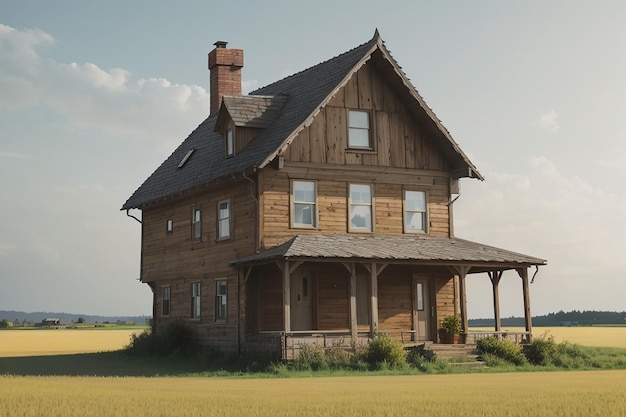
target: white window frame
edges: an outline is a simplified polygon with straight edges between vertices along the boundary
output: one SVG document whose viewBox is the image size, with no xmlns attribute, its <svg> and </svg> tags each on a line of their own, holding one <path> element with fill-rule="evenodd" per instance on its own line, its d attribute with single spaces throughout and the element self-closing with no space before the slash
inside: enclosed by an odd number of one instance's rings
<svg viewBox="0 0 626 417">
<path fill-rule="evenodd" d="M 215 322 L 227 322 L 228 300 L 228 284 L 226 279 L 216 280 L 215 312 Z"/>
<path fill-rule="evenodd" d="M 317 185 L 317 181 L 303 180 L 292 180 L 291 185 L 291 224 L 292 228 L 317 229 L 318 222 L 318 218 Z M 305 199 L 300 200 L 297 196 L 297 184 L 312 184 L 313 188 L 314 198 L 312 202 Z M 297 206 L 310 206 L 311 214 L 311 223 L 303 223 L 297 221 Z"/>
<path fill-rule="evenodd" d="M 370 233 L 374 232 L 375 217 L 374 208 L 374 192 L 373 185 L 371 184 L 350 183 L 348 186 L 348 228 L 349 232 L 357 232 Z M 353 226 L 352 219 L 353 208 L 364 207 L 369 207 L 370 223 L 369 227 L 365 226 Z M 353 187 L 369 187 L 369 202 L 355 201 L 352 200 Z"/>
<path fill-rule="evenodd" d="M 371 123 L 371 116 L 369 111 L 363 110 L 348 110 L 348 148 L 351 149 L 372 150 L 373 148 L 372 144 Z M 358 143 L 354 143 L 357 135 L 361 135 L 365 132 L 367 136 L 367 144 Z M 367 127 L 357 121 L 357 117 L 365 115 L 367 119 Z"/>
<path fill-rule="evenodd" d="M 201 282 L 192 282 L 191 285 L 191 315 L 190 315 L 192 319 L 201 319 Z"/>
<path fill-rule="evenodd" d="M 171 285 L 161 286 L 162 299 L 161 312 L 161 316 L 164 317 L 169 317 L 171 313 Z"/>
<path fill-rule="evenodd" d="M 403 213 L 404 233 L 427 233 L 428 229 L 428 196 L 425 191 L 415 190 L 404 190 L 403 201 Z M 407 196 L 408 193 L 419 193 L 423 195 L 424 207 L 422 208 L 417 208 L 409 207 Z M 422 229 L 416 229 L 410 227 L 409 214 L 416 215 L 421 215 L 422 219 Z"/>
<path fill-rule="evenodd" d="M 231 199 L 224 200 L 218 201 L 217 206 L 217 240 L 226 240 L 231 238 L 232 234 L 232 208 Z M 225 216 L 223 216 L 221 206 L 226 203 L 226 208 L 227 212 Z"/>
<path fill-rule="evenodd" d="M 226 157 L 232 157 L 234 154 L 234 136 L 233 129 L 229 128 L 226 133 L 225 149 L 226 153 Z"/>
<path fill-rule="evenodd" d="M 200 206 L 194 206 L 192 210 L 192 239 L 197 240 L 201 240 L 202 236 L 202 211 Z"/>
</svg>

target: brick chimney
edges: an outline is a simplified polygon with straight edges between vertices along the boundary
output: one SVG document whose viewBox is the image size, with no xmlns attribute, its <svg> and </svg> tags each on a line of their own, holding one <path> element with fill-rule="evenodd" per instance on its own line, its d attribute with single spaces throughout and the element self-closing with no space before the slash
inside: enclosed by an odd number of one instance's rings
<svg viewBox="0 0 626 417">
<path fill-rule="evenodd" d="M 241 69 L 243 66 L 243 50 L 226 48 L 227 42 L 219 41 L 214 44 L 215 48 L 208 54 L 208 67 L 210 71 L 210 114 L 217 112 L 221 104 L 223 95 L 242 95 L 241 78 Z"/>
</svg>

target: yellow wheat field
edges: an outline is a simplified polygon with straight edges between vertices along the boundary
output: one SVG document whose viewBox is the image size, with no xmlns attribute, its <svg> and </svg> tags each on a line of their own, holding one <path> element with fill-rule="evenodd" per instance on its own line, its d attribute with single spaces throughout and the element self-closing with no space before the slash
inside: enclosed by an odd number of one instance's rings
<svg viewBox="0 0 626 417">
<path fill-rule="evenodd" d="M 248 416 L 302 416 L 453 416 L 534 417 L 549 416 L 622 417 L 626 415 L 626 371 L 582 371 L 575 372 L 439 375 L 338 377 L 275 379 L 163 378 L 29 377 L 0 376 L 0 416 L 46 417 L 167 416 Z"/>
<path fill-rule="evenodd" d="M 626 348 L 626 326 L 618 327 L 537 327 L 533 328 L 533 337 L 539 337 L 545 334 L 553 337 L 557 343 L 566 341 L 575 344 L 579 344 L 584 346 L 611 347 Z M 502 327 L 503 331 L 519 332 L 525 330 L 520 327 Z M 471 328 L 470 331 L 484 331 L 493 330 L 493 328 L 482 327 L 478 328 Z"/>
<path fill-rule="evenodd" d="M 121 330 L 111 329 L 49 329 L 44 330 L 0 330 L 0 357 L 36 356 L 101 352 L 121 349 L 130 342 L 131 335 L 142 331 L 142 329 Z"/>
</svg>

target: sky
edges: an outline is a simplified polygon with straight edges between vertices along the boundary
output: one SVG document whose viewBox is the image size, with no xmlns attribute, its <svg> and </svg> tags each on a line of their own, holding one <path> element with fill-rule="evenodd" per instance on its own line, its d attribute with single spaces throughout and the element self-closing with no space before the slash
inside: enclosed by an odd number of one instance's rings
<svg viewBox="0 0 626 417">
<path fill-rule="evenodd" d="M 207 55 L 217 40 L 229 41 L 229 47 L 244 49 L 243 88 L 245 93 L 331 58 L 369 40 L 377 28 L 394 58 L 486 180 L 462 179 L 460 196 L 454 204 L 455 235 L 549 260 L 547 266 L 540 268 L 530 289 L 534 316 L 562 310 L 626 310 L 626 184 L 626 24 L 626 1 L 503 1 L 276 1 L 253 2 L 179 1 L 0 1 L 0 310 L 41 311 L 107 315 L 151 315 L 150 287 L 139 282 L 140 224 L 119 210 L 123 203 L 175 148 L 209 113 Z M 486 273 L 467 277 L 469 318 L 493 317 L 491 286 Z M 515 272 L 505 272 L 500 285 L 501 316 L 523 316 L 521 280 Z"/>
</svg>

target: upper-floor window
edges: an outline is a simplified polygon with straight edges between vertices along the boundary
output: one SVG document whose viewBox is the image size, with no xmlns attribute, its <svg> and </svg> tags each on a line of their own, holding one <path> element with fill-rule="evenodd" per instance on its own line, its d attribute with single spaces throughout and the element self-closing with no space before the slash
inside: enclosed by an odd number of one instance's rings
<svg viewBox="0 0 626 417">
<path fill-rule="evenodd" d="M 217 280 L 216 283 L 216 291 L 215 314 L 215 321 L 226 321 L 227 315 L 227 280 Z"/>
<path fill-rule="evenodd" d="M 372 189 L 371 185 L 365 184 L 349 184 L 349 231 L 356 231 L 373 232 L 373 214 L 372 193 Z"/>
<path fill-rule="evenodd" d="M 171 287 L 169 286 L 163 286 L 162 289 L 162 311 L 161 309 L 162 316 L 169 316 L 170 314 L 170 309 L 171 291 Z"/>
<path fill-rule="evenodd" d="M 292 213 L 293 227 L 302 228 L 315 228 L 317 225 L 317 214 L 316 183 L 313 181 L 292 181 Z"/>
<path fill-rule="evenodd" d="M 230 200 L 224 200 L 219 202 L 218 203 L 218 214 L 217 235 L 218 239 L 228 239 L 231 235 L 231 207 Z"/>
<path fill-rule="evenodd" d="M 348 148 L 365 149 L 372 149 L 370 130 L 369 113 L 370 112 L 364 111 L 348 110 Z"/>
<path fill-rule="evenodd" d="M 172 233 L 173 231 L 173 219 L 167 219 L 166 224 L 166 233 Z"/>
<path fill-rule="evenodd" d="M 201 210 L 198 206 L 193 208 L 192 217 L 192 238 L 195 239 L 200 239 L 202 234 L 202 229 Z"/>
<path fill-rule="evenodd" d="M 405 190 L 404 195 L 404 229 L 406 233 L 417 232 L 426 232 L 426 226 L 427 222 L 426 217 L 427 212 L 426 207 L 426 193 L 422 191 L 413 191 Z"/>
<path fill-rule="evenodd" d="M 191 318 L 198 319 L 201 317 L 201 299 L 200 286 L 200 282 L 195 282 L 191 284 Z"/>
<path fill-rule="evenodd" d="M 233 156 L 234 152 L 234 146 L 233 131 L 232 129 L 228 129 L 226 133 L 226 156 L 228 157 Z"/>
</svg>

